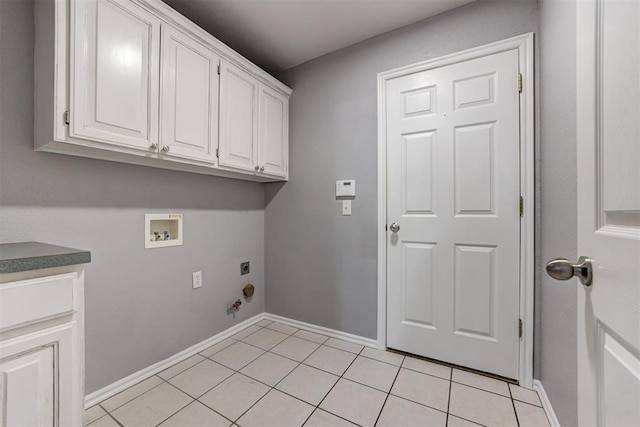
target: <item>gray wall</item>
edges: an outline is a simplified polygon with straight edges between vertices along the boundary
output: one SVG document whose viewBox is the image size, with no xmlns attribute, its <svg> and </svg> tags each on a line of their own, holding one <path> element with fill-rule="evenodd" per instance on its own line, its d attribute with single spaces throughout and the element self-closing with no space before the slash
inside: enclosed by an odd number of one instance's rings
<svg viewBox="0 0 640 427">
<path fill-rule="evenodd" d="M 0 241 L 33 240 L 91 250 L 93 261 L 86 268 L 86 392 L 94 391 L 208 338 L 242 320 L 264 311 L 263 263 L 264 195 L 262 185 L 199 175 L 37 152 L 33 151 L 33 3 L 26 0 L 0 0 L 0 159 Z M 144 250 L 144 212 L 180 212 L 184 214 L 184 246 Z M 226 305 L 241 295 L 240 290 L 245 281 L 239 275 L 239 262 L 252 261 L 251 280 L 258 290 L 252 302 L 244 304 L 235 319 L 226 314 Z M 203 270 L 204 286 L 196 291 L 191 288 L 191 272 Z"/>
<path fill-rule="evenodd" d="M 290 109 L 290 182 L 283 186 L 275 184 L 266 187 L 265 232 L 265 275 L 267 286 L 266 308 L 268 312 L 376 339 L 377 299 L 377 111 L 376 77 L 379 72 L 537 30 L 538 11 L 536 1 L 478 1 L 452 11 L 349 47 L 283 72 L 279 77 L 293 88 Z M 355 178 L 357 182 L 357 196 L 353 204 L 351 217 L 341 216 L 340 203 L 334 197 L 335 179 Z"/>
<path fill-rule="evenodd" d="M 542 264 L 556 256 L 577 260 L 576 150 L 576 5 L 574 1 L 552 0 L 541 0 L 539 5 L 540 13 L 540 179 L 540 220 L 541 238 L 540 251 Z M 542 382 L 561 424 L 567 426 L 577 426 L 577 291 L 575 282 L 559 282 L 551 279 L 539 268 L 539 286 L 540 328 L 537 357 L 537 376 Z"/>
</svg>

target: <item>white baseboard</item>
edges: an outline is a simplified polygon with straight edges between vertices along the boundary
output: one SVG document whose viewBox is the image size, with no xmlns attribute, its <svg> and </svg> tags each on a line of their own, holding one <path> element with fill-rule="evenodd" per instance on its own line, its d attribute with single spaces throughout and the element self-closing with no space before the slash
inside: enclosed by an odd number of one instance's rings
<svg viewBox="0 0 640 427">
<path fill-rule="evenodd" d="M 340 339 L 373 348 L 377 348 L 377 340 L 371 339 L 299 321 L 268 313 L 262 313 L 222 331 L 218 334 L 165 359 L 85 396 L 85 408 L 88 408 L 166 369 L 235 334 L 245 328 L 266 319 L 266 320 L 277 321 L 301 329 Z"/>
<path fill-rule="evenodd" d="M 268 313 L 264 313 L 264 319 L 268 320 L 277 321 L 281 323 L 301 329 L 332 337 L 373 348 L 377 348 L 378 344 L 376 339 L 372 339 L 352 334 L 332 329 L 311 324 L 277 315 Z"/>
<path fill-rule="evenodd" d="M 85 396 L 85 408 L 88 408 L 158 373 L 171 366 L 184 360 L 217 343 L 235 334 L 241 330 L 264 319 L 266 314 L 261 313 L 223 331 L 218 334 L 152 365 L 134 373 L 118 381 Z"/>
<path fill-rule="evenodd" d="M 542 384 L 539 380 L 533 380 L 533 389 L 537 392 L 539 396 L 544 410 L 551 426 L 552 427 L 561 427 L 559 421 L 556 416 L 549 399 L 546 393 Z"/>
</svg>

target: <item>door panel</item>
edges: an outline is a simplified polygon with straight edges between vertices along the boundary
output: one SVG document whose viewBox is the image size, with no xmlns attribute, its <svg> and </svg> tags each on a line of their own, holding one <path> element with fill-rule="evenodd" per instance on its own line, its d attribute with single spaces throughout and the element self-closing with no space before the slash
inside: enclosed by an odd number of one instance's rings
<svg viewBox="0 0 640 427">
<path fill-rule="evenodd" d="M 219 164 L 225 166 L 240 169 L 253 171 L 258 164 L 257 152 L 258 130 L 258 81 L 241 69 L 223 60 L 221 64 L 221 80 Z"/>
<path fill-rule="evenodd" d="M 168 156 L 175 156 L 215 163 L 215 150 L 217 146 L 218 124 L 218 99 L 219 81 L 217 71 L 220 58 L 209 49 L 187 36 L 167 26 L 163 26 L 162 65 L 162 97 L 161 101 L 162 119 L 161 152 Z M 165 153 L 163 147 L 169 147 L 169 151 Z"/>
<path fill-rule="evenodd" d="M 402 136 L 403 163 L 402 167 L 404 171 L 402 186 L 402 192 L 403 214 L 434 214 L 435 185 L 436 181 L 435 176 L 437 165 L 435 152 L 436 144 L 434 132 L 422 132 L 414 134 Z"/>
<path fill-rule="evenodd" d="M 496 247 L 456 245 L 455 266 L 454 333 L 482 339 L 483 337 L 495 340 L 495 323 L 496 319 L 495 306 L 495 284 Z"/>
<path fill-rule="evenodd" d="M 495 123 L 484 123 L 454 128 L 455 172 L 455 211 L 457 215 L 495 214 L 494 204 L 495 198 L 494 177 L 495 173 L 494 144 L 494 131 Z"/>
<path fill-rule="evenodd" d="M 71 88 L 72 94 L 70 135 L 75 137 L 101 141 L 145 150 L 158 139 L 159 46 L 160 40 L 160 21 L 150 13 L 133 3 L 119 0 L 87 1 L 74 2 L 73 45 Z"/>
<path fill-rule="evenodd" d="M 419 243 L 403 242 L 404 276 L 402 282 L 405 296 L 404 303 L 404 312 L 403 321 L 415 325 L 420 325 L 434 327 L 435 307 L 436 300 L 434 293 L 435 276 L 434 272 L 435 266 L 436 245 L 425 243 Z"/>
<path fill-rule="evenodd" d="M 518 351 L 520 219 L 518 205 L 520 189 L 518 66 L 518 53 L 514 50 L 412 74 L 389 81 L 387 88 L 387 223 L 397 222 L 402 226 L 398 233 L 388 233 L 387 250 L 387 345 L 393 348 L 512 378 L 518 378 Z"/>
<path fill-rule="evenodd" d="M 591 258 L 593 266 L 593 284 L 589 287 L 571 284 L 578 287 L 578 412 L 580 425 L 625 426 L 640 425 L 640 167 L 640 78 L 640 4 L 636 1 L 604 0 L 587 0 L 577 3 L 577 105 L 578 189 L 578 254 Z"/>
</svg>

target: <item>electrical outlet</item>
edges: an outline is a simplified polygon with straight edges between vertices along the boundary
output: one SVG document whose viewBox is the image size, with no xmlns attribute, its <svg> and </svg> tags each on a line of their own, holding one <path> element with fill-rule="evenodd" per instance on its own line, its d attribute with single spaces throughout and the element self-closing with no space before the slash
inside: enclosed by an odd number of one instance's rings
<svg viewBox="0 0 640 427">
<path fill-rule="evenodd" d="M 202 274 L 201 270 L 196 272 L 192 273 L 192 281 L 193 289 L 196 289 L 202 287 L 203 282 L 202 281 Z"/>
<path fill-rule="evenodd" d="M 250 273 L 250 262 L 246 261 L 248 262 L 245 262 L 241 263 L 241 275 L 244 275 Z"/>
<path fill-rule="evenodd" d="M 343 200 L 342 203 L 342 215 L 345 216 L 350 216 L 351 214 L 351 200 Z"/>
</svg>

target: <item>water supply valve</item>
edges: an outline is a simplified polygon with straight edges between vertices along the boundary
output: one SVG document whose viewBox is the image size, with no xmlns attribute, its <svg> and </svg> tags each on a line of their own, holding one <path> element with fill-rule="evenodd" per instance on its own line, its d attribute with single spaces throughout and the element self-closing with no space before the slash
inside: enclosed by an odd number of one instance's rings
<svg viewBox="0 0 640 427">
<path fill-rule="evenodd" d="M 236 300 L 236 301 L 228 306 L 228 310 L 231 311 L 238 311 L 240 306 L 242 303 L 243 302 L 239 299 Z"/>
</svg>

